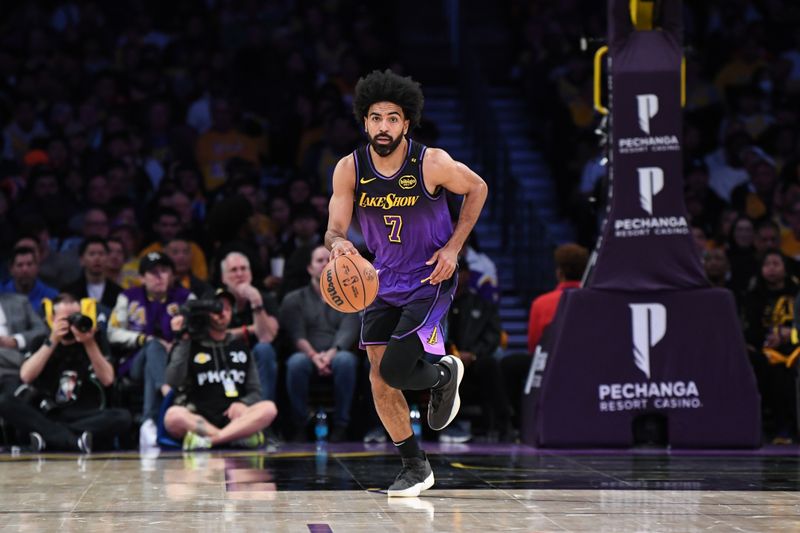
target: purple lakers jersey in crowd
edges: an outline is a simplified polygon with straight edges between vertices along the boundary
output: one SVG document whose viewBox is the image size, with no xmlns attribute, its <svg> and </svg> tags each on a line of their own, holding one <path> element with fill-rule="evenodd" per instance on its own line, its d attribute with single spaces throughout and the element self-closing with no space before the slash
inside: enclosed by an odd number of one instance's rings
<svg viewBox="0 0 800 533">
<path fill-rule="evenodd" d="M 415 298 L 423 297 L 417 290 L 423 286 L 434 289 L 431 285 L 419 283 L 429 276 L 435 266 L 425 264 L 434 252 L 446 244 L 452 235 L 453 227 L 443 189 L 431 195 L 425 186 L 422 168 L 426 147 L 409 139 L 405 162 L 393 176 L 383 176 L 375 168 L 367 145 L 354 151 L 356 172 L 355 195 L 356 215 L 368 248 L 375 256 L 374 267 L 378 269 L 381 281 L 379 296 L 392 303 L 395 293 L 416 293 Z"/>
</svg>

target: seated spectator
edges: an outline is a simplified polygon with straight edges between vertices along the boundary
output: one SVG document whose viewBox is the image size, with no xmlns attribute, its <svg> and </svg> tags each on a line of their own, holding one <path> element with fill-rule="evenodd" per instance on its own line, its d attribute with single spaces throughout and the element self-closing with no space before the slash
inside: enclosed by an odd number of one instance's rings
<svg viewBox="0 0 800 533">
<path fill-rule="evenodd" d="M 707 234 L 711 234 L 726 204 L 709 185 L 709 171 L 707 165 L 700 159 L 694 159 L 687 164 L 684 169 L 684 196 L 692 224 L 703 227 Z"/>
<path fill-rule="evenodd" d="M 33 310 L 28 299 L 21 295 L 8 293 L 0 293 L 0 394 L 7 393 L 12 394 L 20 384 L 19 369 L 23 360 L 23 352 L 27 352 L 47 335 L 47 328 L 39 315 Z"/>
<path fill-rule="evenodd" d="M 205 189 L 211 193 L 224 184 L 226 179 L 225 168 L 225 163 L 229 158 L 238 157 L 259 165 L 258 142 L 235 129 L 235 119 L 232 107 L 227 99 L 219 97 L 214 99 L 211 104 L 212 128 L 201 135 L 198 139 L 196 149 L 196 159 L 201 169 L 205 179 Z"/>
<path fill-rule="evenodd" d="M 0 286 L 0 292 L 17 293 L 27 297 L 32 307 L 37 313 L 41 314 L 42 302 L 44 298 L 54 298 L 59 294 L 56 289 L 45 284 L 38 278 L 39 265 L 37 252 L 33 248 L 25 247 L 13 249 L 11 256 L 9 270 L 11 277 L 8 281 Z"/>
<path fill-rule="evenodd" d="M 277 356 L 272 343 L 277 335 L 279 327 L 277 316 L 279 311 L 277 302 L 271 294 L 261 292 L 252 285 L 253 278 L 249 260 L 244 254 L 237 252 L 230 252 L 221 260 L 221 278 L 225 287 L 235 298 L 229 332 L 235 340 L 242 339 L 251 350 L 256 361 L 263 399 L 275 401 L 277 374 Z"/>
<path fill-rule="evenodd" d="M 106 278 L 114 282 L 122 288 L 120 283 L 123 278 L 123 268 L 126 258 L 125 247 L 123 242 L 119 239 L 115 237 L 110 237 L 106 242 L 108 253 L 104 271 Z"/>
<path fill-rule="evenodd" d="M 26 238 L 31 239 L 24 246 L 35 248 L 38 254 L 39 276 L 45 284 L 55 287 L 63 286 L 77 279 L 80 274 L 80 266 L 73 253 L 58 252 L 52 244 L 51 233 L 46 223 L 40 216 L 35 216 L 24 217 L 20 222 L 20 227 L 25 228 L 25 232 L 15 246 L 20 246 L 22 239 Z"/>
<path fill-rule="evenodd" d="M 20 369 L 20 380 L 31 387 L 14 397 L 4 396 L 0 402 L 0 415 L 19 431 L 31 434 L 31 444 L 35 451 L 52 450 L 91 452 L 95 439 L 105 447 L 111 447 L 114 438 L 123 435 L 131 425 L 131 414 L 123 409 L 108 409 L 103 407 L 105 390 L 114 383 L 115 375 L 111 362 L 109 345 L 103 332 L 93 326 L 84 332 L 67 318 L 80 311 L 80 305 L 70 294 L 62 293 L 55 298 L 53 308 L 53 325 L 49 335 L 39 347 L 25 359 Z"/>
<path fill-rule="evenodd" d="M 170 322 L 173 317 L 178 315 L 180 306 L 194 296 L 188 289 L 174 286 L 174 264 L 167 255 L 157 252 L 152 252 L 141 259 L 140 272 L 143 284 L 126 290 L 121 293 L 112 312 L 109 328 L 109 338 L 113 347 L 135 353 L 120 369 L 121 373 L 129 371 L 134 380 L 144 382 L 144 393 L 140 434 L 140 448 L 151 448 L 155 446 L 157 435 L 156 421 L 162 398 L 169 390 L 165 385 L 164 373 L 166 368 L 167 356 L 174 340 Z"/>
<path fill-rule="evenodd" d="M 471 271 L 467 262 L 461 262 L 459 267 L 456 293 L 449 312 L 446 344 L 451 347 L 450 353 L 457 354 L 465 366 L 464 382 L 462 384 L 462 403 L 472 397 L 477 399 L 482 408 L 483 427 L 487 434 L 497 431 L 501 440 L 508 440 L 510 436 L 510 408 L 503 384 L 498 360 L 492 356 L 500 345 L 501 331 L 499 311 L 495 304 L 479 295 L 471 286 Z M 465 442 L 469 437 L 460 426 L 452 426 L 454 430 L 441 432 L 440 441 L 452 440 Z"/>
<path fill-rule="evenodd" d="M 89 297 L 106 307 L 109 311 L 114 308 L 122 288 L 112 280 L 106 278 L 105 269 L 108 258 L 108 246 L 105 240 L 97 237 L 89 237 L 82 242 L 79 249 L 80 263 L 83 268 L 81 276 L 73 283 L 67 286 L 63 290 L 79 299 Z"/>
<path fill-rule="evenodd" d="M 61 246 L 61 252 L 73 253 L 77 254 L 77 250 L 84 239 L 91 237 L 99 237 L 105 239 L 109 238 L 110 226 L 109 219 L 107 214 L 102 208 L 92 207 L 87 209 L 81 220 L 76 222 L 81 229 L 81 235 L 72 237 L 65 239 Z"/>
<path fill-rule="evenodd" d="M 350 420 L 350 413 L 357 375 L 358 360 L 351 350 L 355 343 L 359 329 L 359 315 L 342 313 L 326 305 L 320 293 L 319 282 L 322 271 L 329 261 L 331 253 L 323 246 L 317 246 L 311 254 L 307 269 L 311 279 L 309 284 L 286 295 L 281 306 L 281 322 L 287 330 L 293 347 L 297 351 L 290 356 L 287 363 L 287 389 L 289 393 L 295 430 L 294 440 L 305 440 L 305 433 L 309 419 L 308 406 L 309 385 L 314 377 L 333 376 L 335 407 L 334 425 L 330 440 L 336 442 L 345 440 Z"/>
<path fill-rule="evenodd" d="M 188 289 L 199 298 L 203 298 L 213 292 L 212 286 L 198 278 L 192 273 L 191 266 L 192 262 L 191 249 L 192 243 L 186 234 L 180 233 L 165 244 L 164 251 L 172 260 L 175 266 L 175 284 Z"/>
<path fill-rule="evenodd" d="M 772 216 L 774 209 L 774 198 L 778 182 L 778 178 L 773 160 L 759 149 L 749 151 L 757 160 L 748 166 L 749 180 L 735 188 L 732 192 L 732 206 L 752 220 L 757 220 Z"/>
<path fill-rule="evenodd" d="M 146 247 L 138 254 L 140 258 L 152 252 L 162 252 L 166 243 L 170 241 L 180 233 L 182 229 L 179 213 L 171 208 L 162 208 L 158 210 L 153 223 L 153 229 L 158 239 Z M 205 255 L 200 247 L 195 243 L 191 241 L 191 265 L 192 273 L 198 278 L 204 281 L 208 279 L 208 273 L 206 259 Z"/>
<path fill-rule="evenodd" d="M 703 259 L 703 264 L 706 276 L 712 286 L 722 288 L 731 289 L 730 284 L 730 264 L 724 250 L 719 248 L 714 248 L 705 251 Z M 737 293 L 737 300 L 739 295 Z"/>
<path fill-rule="evenodd" d="M 795 322 L 796 297 L 798 293 L 798 281 L 787 272 L 785 257 L 777 250 L 768 250 L 763 258 L 753 287 L 745 294 L 742 311 L 745 339 L 761 395 L 763 418 L 766 435 L 777 443 L 787 443 L 796 439 L 796 419 L 794 373 L 792 366 L 796 364 L 797 344 L 791 332 Z"/>
<path fill-rule="evenodd" d="M 286 258 L 283 281 L 281 285 L 281 295 L 285 295 L 293 290 L 304 287 L 309 281 L 307 266 L 307 259 L 310 251 L 322 242 L 319 232 L 320 223 L 316 215 L 316 210 L 309 205 L 297 207 L 292 214 L 292 237 L 278 254 Z"/>
<path fill-rule="evenodd" d="M 581 279 L 589 258 L 588 250 L 576 244 L 569 243 L 560 246 L 555 250 L 554 255 L 558 284 L 554 290 L 538 297 L 532 302 L 529 320 L 528 343 L 528 352 L 510 354 L 501 360 L 502 373 L 508 398 L 513 410 L 513 424 L 518 430 L 521 426 L 521 402 L 524 383 L 531 363 L 531 358 L 535 353 L 544 333 L 556 314 L 559 302 L 564 291 L 579 288 Z"/>
<path fill-rule="evenodd" d="M 731 271 L 731 288 L 736 292 L 743 292 L 747 290 L 751 279 L 759 269 L 754 246 L 755 231 L 752 221 L 746 217 L 740 216 L 733 224 L 726 248 Z"/>
<path fill-rule="evenodd" d="M 556 266 L 556 277 L 559 283 L 554 290 L 538 297 L 533 301 L 530 309 L 528 339 L 528 350 L 532 354 L 535 350 L 544 330 L 554 318 L 562 293 L 565 289 L 578 288 L 588 261 L 588 250 L 578 245 L 569 243 L 559 246 L 554 253 L 554 258 Z"/>
<path fill-rule="evenodd" d="M 748 181 L 748 175 L 741 158 L 741 154 L 751 143 L 750 137 L 744 129 L 742 124 L 737 121 L 731 121 L 726 126 L 723 146 L 706 156 L 704 160 L 709 170 L 710 186 L 719 197 L 726 202 L 730 203 L 732 191 L 739 185 Z"/>
<path fill-rule="evenodd" d="M 168 409 L 165 416 L 165 426 L 169 434 L 183 441 L 183 450 L 206 449 L 224 444 L 253 448 L 261 446 L 264 442 L 263 431 L 271 424 L 277 415 L 275 402 L 263 399 L 256 366 L 248 345 L 243 338 L 234 338 L 229 331 L 235 297 L 225 290 L 219 290 L 216 295 L 223 305 L 221 313 L 210 313 L 207 334 L 200 338 L 181 337 L 167 367 L 167 382 L 177 393 L 175 404 Z M 183 316 L 176 316 L 172 323 L 174 330 L 180 330 L 183 325 Z"/>
<path fill-rule="evenodd" d="M 772 220 L 766 219 L 758 222 L 755 226 L 755 235 L 753 243 L 755 250 L 756 256 L 760 261 L 768 250 L 778 249 L 780 242 L 780 228 L 778 224 Z"/>
<path fill-rule="evenodd" d="M 140 285 L 141 279 L 138 273 L 140 258 L 136 255 L 136 251 L 140 249 L 140 242 L 141 238 L 140 233 L 136 227 L 127 224 L 123 224 L 116 227 L 111 231 L 110 238 L 118 241 L 122 244 L 125 257 L 119 275 L 118 283 L 124 289 Z"/>
</svg>

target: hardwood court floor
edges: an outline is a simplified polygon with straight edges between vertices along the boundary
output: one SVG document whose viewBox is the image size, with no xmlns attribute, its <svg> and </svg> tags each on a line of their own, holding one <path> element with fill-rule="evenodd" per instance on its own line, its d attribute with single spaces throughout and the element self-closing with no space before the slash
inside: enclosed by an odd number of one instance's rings
<svg viewBox="0 0 800 533">
<path fill-rule="evenodd" d="M 668 453 L 663 451 L 545 451 L 522 446 L 436 445 L 426 443 L 437 484 L 418 499 L 388 499 L 382 491 L 398 472 L 398 460 L 390 446 L 332 445 L 318 454 L 313 446 L 285 446 L 269 452 L 163 453 L 156 458 L 134 454 L 96 454 L 86 457 L 67 454 L 0 456 L 0 531 L 73 531 L 78 532 L 157 531 L 382 532 L 575 531 L 676 531 L 800 531 L 800 454 L 797 447 L 768 448 L 755 452 Z"/>
</svg>

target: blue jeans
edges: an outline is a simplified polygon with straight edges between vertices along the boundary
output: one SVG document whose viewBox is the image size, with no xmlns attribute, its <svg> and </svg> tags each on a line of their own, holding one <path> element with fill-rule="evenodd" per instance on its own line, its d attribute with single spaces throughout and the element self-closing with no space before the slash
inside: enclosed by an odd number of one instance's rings
<svg viewBox="0 0 800 533">
<path fill-rule="evenodd" d="M 351 407 L 357 378 L 358 359 L 352 352 L 341 350 L 336 353 L 331 363 L 334 391 L 335 409 L 334 422 L 335 426 L 345 428 L 349 424 Z M 297 423 L 304 424 L 308 413 L 308 401 L 310 380 L 318 373 L 316 366 L 308 356 L 301 352 L 296 352 L 289 359 L 287 363 L 287 387 L 294 419 Z"/>
<path fill-rule="evenodd" d="M 262 399 L 267 400 L 275 401 L 277 377 L 278 370 L 277 367 L 277 354 L 271 343 L 259 342 L 254 347 L 252 351 L 256 361 L 260 383 L 262 390 Z"/>
<path fill-rule="evenodd" d="M 149 340 L 136 356 L 130 372 L 132 378 L 138 381 L 144 381 L 143 405 L 142 414 L 144 420 L 151 419 L 155 421 L 159 411 L 161 399 L 161 388 L 165 381 L 165 373 L 167 362 L 167 350 L 158 340 Z"/>
</svg>

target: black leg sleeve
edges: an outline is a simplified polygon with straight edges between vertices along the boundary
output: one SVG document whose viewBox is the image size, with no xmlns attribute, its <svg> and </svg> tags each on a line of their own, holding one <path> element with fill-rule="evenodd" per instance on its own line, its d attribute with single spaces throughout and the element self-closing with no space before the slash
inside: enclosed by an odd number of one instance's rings
<svg viewBox="0 0 800 533">
<path fill-rule="evenodd" d="M 380 364 L 380 373 L 386 383 L 391 387 L 402 390 L 422 390 L 429 389 L 437 383 L 439 377 L 439 373 L 435 366 L 425 360 L 425 354 L 420 339 L 416 334 L 412 333 L 401 339 L 392 338 L 387 346 Z"/>
</svg>

